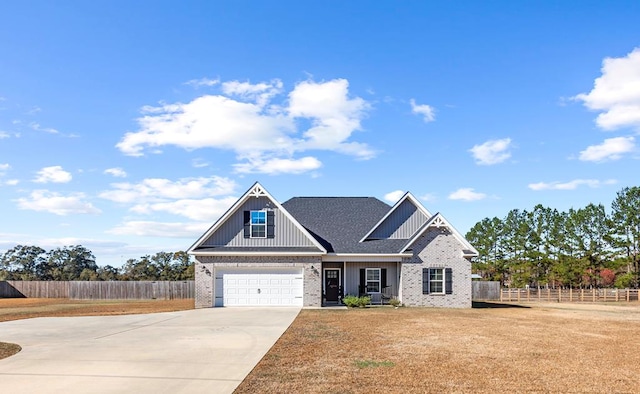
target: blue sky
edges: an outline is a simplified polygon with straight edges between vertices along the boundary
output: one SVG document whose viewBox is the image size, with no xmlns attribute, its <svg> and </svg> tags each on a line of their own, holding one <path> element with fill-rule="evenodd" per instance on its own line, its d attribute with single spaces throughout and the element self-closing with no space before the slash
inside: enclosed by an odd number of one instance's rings
<svg viewBox="0 0 640 394">
<path fill-rule="evenodd" d="M 80 243 L 94 252 L 100 265 L 120 265 L 127 259 L 163 251 L 186 250 L 233 202 L 257 180 L 281 203 L 293 196 L 374 196 L 391 203 L 409 190 L 432 212 L 440 212 L 463 234 L 484 217 L 504 217 L 511 208 L 529 209 L 538 203 L 562 210 L 594 203 L 610 204 L 619 189 L 639 185 L 640 71 L 640 1 L 338 2 L 260 1 L 2 1 L 0 9 L 0 252 L 19 244 L 34 244 L 48 249 Z"/>
</svg>

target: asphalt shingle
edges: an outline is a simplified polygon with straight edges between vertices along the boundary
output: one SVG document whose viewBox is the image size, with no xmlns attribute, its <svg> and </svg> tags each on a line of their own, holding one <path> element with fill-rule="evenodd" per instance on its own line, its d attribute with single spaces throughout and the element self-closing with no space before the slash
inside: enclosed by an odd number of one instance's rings
<svg viewBox="0 0 640 394">
<path fill-rule="evenodd" d="M 294 197 L 281 205 L 322 244 L 329 253 L 398 253 L 407 240 L 395 239 L 388 239 L 359 242 L 386 213 L 391 209 L 389 205 L 373 197 Z"/>
</svg>

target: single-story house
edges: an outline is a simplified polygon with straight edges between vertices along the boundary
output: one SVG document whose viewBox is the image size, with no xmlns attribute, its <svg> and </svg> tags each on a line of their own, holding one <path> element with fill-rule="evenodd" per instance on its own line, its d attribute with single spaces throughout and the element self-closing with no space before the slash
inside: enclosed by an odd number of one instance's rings
<svg viewBox="0 0 640 394">
<path fill-rule="evenodd" d="M 188 250 L 195 258 L 196 308 L 226 306 L 290 306 L 319 307 L 339 304 L 345 295 L 370 295 L 373 303 L 385 303 L 394 297 L 408 306 L 454 307 L 458 308 L 471 307 L 471 259 L 479 253 L 440 213 L 432 214 L 410 193 L 406 193 L 393 207 L 374 197 L 295 197 L 280 204 L 262 185 L 256 183 L 229 208 Z"/>
</svg>

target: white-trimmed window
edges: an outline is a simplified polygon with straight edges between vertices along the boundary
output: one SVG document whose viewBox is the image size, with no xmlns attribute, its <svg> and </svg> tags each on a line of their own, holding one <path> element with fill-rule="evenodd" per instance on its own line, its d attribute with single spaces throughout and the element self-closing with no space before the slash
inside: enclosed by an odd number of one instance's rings
<svg viewBox="0 0 640 394">
<path fill-rule="evenodd" d="M 432 268 L 426 268 L 426 267 L 422 269 L 423 271 L 422 290 L 423 294 L 433 294 L 437 295 L 446 294 L 448 295 L 453 294 L 453 269 L 449 267 L 445 268 L 436 267 Z"/>
<path fill-rule="evenodd" d="M 381 268 L 366 268 L 365 276 L 366 280 L 366 286 L 367 292 L 372 293 L 379 293 L 381 290 Z"/>
<path fill-rule="evenodd" d="M 267 211 L 250 211 L 250 238 L 267 238 Z"/>
<path fill-rule="evenodd" d="M 444 268 L 429 268 L 429 294 L 444 294 Z"/>
</svg>

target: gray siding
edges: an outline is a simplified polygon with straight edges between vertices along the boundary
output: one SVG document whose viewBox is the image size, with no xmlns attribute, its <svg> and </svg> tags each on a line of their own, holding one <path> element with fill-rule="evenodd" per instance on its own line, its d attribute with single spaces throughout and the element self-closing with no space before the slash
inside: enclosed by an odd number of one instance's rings
<svg viewBox="0 0 640 394">
<path fill-rule="evenodd" d="M 409 239 L 428 219 L 424 213 L 416 207 L 413 203 L 408 200 L 404 200 L 388 218 L 367 238 L 374 239 Z"/>
<path fill-rule="evenodd" d="M 387 268 L 387 285 L 391 287 L 391 294 L 398 295 L 398 278 L 397 263 L 393 263 L 373 262 L 369 263 L 365 262 L 359 262 L 355 263 L 349 262 L 345 264 L 344 294 L 358 295 L 359 288 L 360 270 L 362 268 Z"/>
<path fill-rule="evenodd" d="M 222 225 L 216 232 L 203 243 L 203 247 L 221 246 L 236 247 L 305 247 L 314 246 L 311 240 L 290 221 L 281 210 L 273 208 L 275 205 L 266 197 L 260 197 L 258 198 L 250 198 L 233 214 Z M 265 208 L 274 210 L 275 230 L 274 238 L 256 239 L 248 238 L 244 238 L 244 211 L 251 210 L 260 210 Z"/>
</svg>

